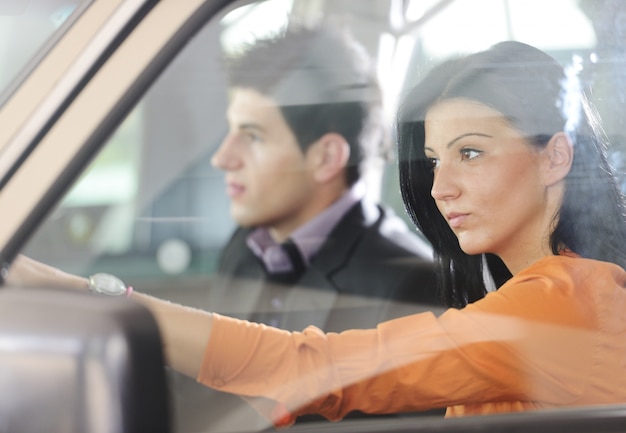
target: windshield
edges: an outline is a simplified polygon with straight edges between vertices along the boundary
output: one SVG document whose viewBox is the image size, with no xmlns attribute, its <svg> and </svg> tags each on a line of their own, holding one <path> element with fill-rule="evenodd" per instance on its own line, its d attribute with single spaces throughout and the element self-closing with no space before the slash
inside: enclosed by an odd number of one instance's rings
<svg viewBox="0 0 626 433">
<path fill-rule="evenodd" d="M 544 421 L 556 409 L 626 401 L 625 351 L 605 355 L 595 351 L 591 324 L 570 321 L 559 284 L 526 291 L 537 296 L 550 290 L 555 299 L 527 298 L 519 292 L 521 310 L 535 313 L 550 326 L 520 325 L 516 308 L 506 315 L 492 306 L 516 298 L 498 288 L 509 275 L 483 257 L 481 274 L 471 268 L 487 302 L 464 311 L 458 304 L 476 294 L 452 292 L 443 306 L 432 266 L 433 250 L 428 240 L 436 237 L 440 226 L 417 225 L 401 191 L 400 172 L 415 155 L 399 152 L 400 143 L 414 143 L 399 131 L 397 119 L 418 93 L 409 93 L 443 62 L 485 50 L 502 41 L 529 44 L 549 55 L 576 80 L 561 80 L 574 94 L 583 89 L 600 117 L 606 152 L 622 190 L 626 193 L 625 74 L 624 39 L 626 2 L 622 0 L 302 0 L 238 1 L 187 39 L 185 45 L 140 97 L 118 82 L 134 73 L 146 80 L 152 72 L 138 60 L 140 53 L 157 52 L 165 3 L 160 1 L 96 74 L 41 141 L 2 192 L 11 205 L 29 193 L 22 185 L 42 183 L 56 176 L 44 157 L 87 140 L 103 142 L 98 154 L 88 161 L 70 155 L 83 171 L 20 249 L 21 254 L 83 278 L 110 273 L 139 293 L 186 307 L 259 323 L 301 335 L 311 324 L 334 337 L 344 331 L 381 329 L 400 336 L 387 355 L 381 349 L 381 370 L 346 367 L 346 380 L 365 383 L 389 367 L 413 365 L 416 403 L 402 407 L 398 395 L 352 411 L 341 423 L 329 423 L 316 413 L 297 418 L 295 429 L 388 432 L 403 422 L 420 431 L 462 400 L 468 414 L 489 414 L 487 424 L 508 408 L 547 409 L 524 419 Z M 544 107 L 570 107 L 545 101 L 524 111 L 514 109 L 544 94 L 525 92 L 511 103 L 494 84 L 493 98 L 480 106 L 481 122 L 469 122 L 467 100 L 437 106 L 427 132 L 423 126 L 420 161 L 448 181 L 438 184 L 440 201 L 456 199 L 461 191 L 478 203 L 456 207 L 432 220 L 478 234 L 463 238 L 468 254 L 496 249 L 516 253 L 510 238 L 522 245 L 536 209 L 546 215 L 541 185 L 523 180 L 519 172 L 535 172 L 538 141 L 547 130 L 563 146 L 563 134 L 542 128 Z M 272 421 L 247 400 L 171 368 L 166 369 L 175 433 L 271 431 Z M 333 81 L 306 74 L 344 61 L 327 39 L 313 45 L 310 63 L 296 63 L 298 48 L 274 50 L 237 65 L 238 54 L 276 34 L 297 42 L 303 28 L 339 27 L 355 39 L 371 81 L 333 72 Z M 76 4 L 53 26 L 51 9 L 30 18 L 47 24 L 48 30 L 4 75 L 9 48 L 0 48 L 3 98 L 8 95 L 74 20 L 86 3 Z M 607 310 L 591 321 L 616 329 L 609 339 L 623 349 L 625 295 L 594 291 L 568 298 L 574 311 L 585 317 Z M 522 73 L 497 75 L 495 83 L 527 84 L 531 90 L 540 78 L 531 68 Z M 136 96 L 136 103 L 115 124 L 102 106 L 110 93 L 120 106 Z M 282 370 L 271 362 L 255 377 L 262 384 Z M 591 282 L 582 263 L 566 281 Z M 555 161 L 571 161 L 570 147 L 558 147 Z M 359 114 L 349 97 L 374 102 Z M 570 185 L 592 183 L 593 176 L 576 173 Z M 596 201 L 574 196 L 581 209 L 596 207 Z M 362 394 L 373 397 L 393 393 L 374 386 Z M 253 345 L 227 338 L 224 350 Z M 277 389 L 300 386 L 298 380 L 271 383 Z M 6 19 L 26 19 L 31 3 Z M 353 131 L 329 129 L 351 123 L 359 115 Z M 520 68 L 543 63 L 519 57 Z M 419 193 L 431 197 L 434 180 Z M 364 153 L 361 161 L 348 159 L 352 151 Z M 358 165 L 354 184 L 343 183 Z M 404 330 L 425 329 L 405 340 Z M 318 164 L 333 162 L 328 170 L 314 171 Z M 473 430 L 468 416 L 458 424 Z M 606 241 L 600 248 L 622 251 Z M 565 264 L 571 257 L 548 257 Z M 363 360 L 379 359 L 365 350 Z M 616 285 L 600 281 L 598 290 Z M 460 111 L 451 124 L 448 112 Z M 353 347 L 337 339 L 337 348 Z M 587 394 L 606 390 L 607 397 Z M 391 378 L 381 373 L 379 384 Z M 4 215 L 16 212 L 6 205 Z"/>
<path fill-rule="evenodd" d="M 5 0 L 0 3 L 0 38 L 4 43 L 0 44 L 0 105 L 4 105 L 10 95 L 28 75 L 34 67 L 38 63 L 91 2 L 91 0 Z"/>
</svg>

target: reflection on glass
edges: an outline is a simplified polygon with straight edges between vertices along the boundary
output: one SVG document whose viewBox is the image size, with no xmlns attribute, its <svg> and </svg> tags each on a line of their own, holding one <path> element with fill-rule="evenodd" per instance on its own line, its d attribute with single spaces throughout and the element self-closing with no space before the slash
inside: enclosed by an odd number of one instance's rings
<svg viewBox="0 0 626 433">
<path fill-rule="evenodd" d="M 454 53 L 468 53 L 484 49 L 498 41 L 510 39 L 522 41 L 548 51 L 571 49 L 592 48 L 595 44 L 595 34 L 589 18 L 581 11 L 578 0 L 554 0 L 547 2 L 540 0 L 484 0 L 479 14 L 473 1 L 448 2 L 449 6 L 440 10 L 438 14 L 424 24 L 420 30 L 426 55 L 433 58 L 441 58 Z M 414 0 L 410 4 L 425 2 Z M 458 38 L 461 33 L 469 37 Z M 410 7 L 407 14 L 412 11 Z"/>
<path fill-rule="evenodd" d="M 0 106 L 4 103 L 13 89 L 18 86 L 38 60 L 43 57 L 59 36 L 62 35 L 84 8 L 92 0 L 54 0 L 50 1 L 38 0 L 3 0 L 0 4 L 0 40 L 11 42 L 0 44 Z"/>
<path fill-rule="evenodd" d="M 141 289 L 169 296 L 201 308 L 209 303 L 205 295 L 206 281 L 214 271 L 221 246 L 233 229 L 221 174 L 211 170 L 209 159 L 226 131 L 226 99 L 219 54 L 296 23 L 325 21 L 342 24 L 361 37 L 376 60 L 385 98 L 387 123 L 393 125 L 397 101 L 412 84 L 443 58 L 483 49 L 503 39 L 523 40 L 545 50 L 565 64 L 580 61 L 580 74 L 601 114 L 610 145 L 611 161 L 621 174 L 626 173 L 626 149 L 624 105 L 626 98 L 626 2 L 602 0 L 485 0 L 479 9 L 473 0 L 352 1 L 346 0 L 267 0 L 235 9 L 218 23 L 213 22 L 191 42 L 111 138 L 99 156 L 32 240 L 25 253 L 68 271 L 83 274 L 106 270 L 138 284 Z M 33 35 L 15 45 L 30 45 L 30 53 L 24 48 L 0 46 L 0 84 L 4 90 L 39 48 L 71 22 L 72 9 L 57 8 L 58 14 L 33 15 L 30 20 L 46 24 L 40 28 L 32 23 Z M 211 405 L 201 405 L 204 389 L 179 396 L 181 431 L 218 431 L 205 417 L 224 431 L 234 431 L 237 423 L 253 424 L 238 412 L 229 414 Z M 387 168 L 380 198 L 404 214 L 398 190 L 398 175 L 394 165 Z M 20 20 L 28 8 L 24 5 L 18 14 L 0 16 L 0 35 L 6 35 L 5 22 Z M 621 182 L 626 193 L 626 175 Z"/>
<path fill-rule="evenodd" d="M 246 44 L 253 43 L 256 38 L 273 34 L 282 30 L 286 27 L 289 22 L 289 14 L 293 4 L 293 0 L 274 0 L 259 2 L 237 8 L 225 15 L 221 22 L 224 27 L 221 37 L 223 46 L 229 51 L 236 49 L 242 44 Z"/>
</svg>

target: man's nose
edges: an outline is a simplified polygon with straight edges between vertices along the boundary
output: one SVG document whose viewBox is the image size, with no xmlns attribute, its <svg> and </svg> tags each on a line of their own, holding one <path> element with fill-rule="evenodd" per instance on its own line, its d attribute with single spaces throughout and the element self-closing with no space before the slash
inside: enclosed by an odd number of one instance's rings
<svg viewBox="0 0 626 433">
<path fill-rule="evenodd" d="M 214 153 L 211 159 L 211 164 L 217 168 L 225 171 L 237 169 L 241 165 L 241 161 L 239 153 L 237 150 L 236 138 L 229 134 L 224 139 L 218 148 Z"/>
</svg>

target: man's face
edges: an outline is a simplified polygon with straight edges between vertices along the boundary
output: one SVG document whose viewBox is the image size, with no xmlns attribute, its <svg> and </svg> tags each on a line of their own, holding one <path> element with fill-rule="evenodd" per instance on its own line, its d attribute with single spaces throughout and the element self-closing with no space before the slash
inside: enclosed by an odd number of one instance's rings
<svg viewBox="0 0 626 433">
<path fill-rule="evenodd" d="M 280 110 L 273 100 L 251 89 L 237 88 L 233 91 L 227 114 L 229 129 L 228 134 L 219 148 L 212 157 L 212 163 L 215 167 L 225 171 L 226 190 L 231 200 L 231 214 L 240 226 L 265 226 L 276 232 L 287 235 L 311 218 L 317 211 L 312 208 L 312 197 L 316 186 L 312 174 L 312 164 L 302 152 L 295 137 L 283 117 Z"/>
</svg>

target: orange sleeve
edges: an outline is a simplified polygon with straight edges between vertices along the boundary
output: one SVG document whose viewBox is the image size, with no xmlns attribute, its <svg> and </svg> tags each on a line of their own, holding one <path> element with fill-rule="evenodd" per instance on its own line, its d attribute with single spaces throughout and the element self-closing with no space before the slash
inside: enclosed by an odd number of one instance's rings
<svg viewBox="0 0 626 433">
<path fill-rule="evenodd" d="M 208 386 L 247 397 L 262 397 L 257 405 L 276 424 L 290 424 L 298 414 L 319 413 L 334 421 L 355 409 L 375 414 L 429 409 L 467 403 L 502 401 L 539 401 L 558 405 L 570 403 L 583 391 L 592 362 L 595 330 L 595 311 L 592 297 L 575 288 L 570 273 L 556 269 L 551 270 L 551 278 L 545 278 L 545 268 L 522 275 L 496 292 L 462 310 L 450 309 L 439 317 L 427 312 L 381 323 L 377 329 L 325 334 L 312 326 L 301 332 L 289 332 L 215 315 L 214 326 L 198 380 Z"/>
</svg>

